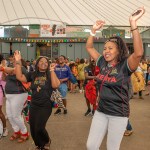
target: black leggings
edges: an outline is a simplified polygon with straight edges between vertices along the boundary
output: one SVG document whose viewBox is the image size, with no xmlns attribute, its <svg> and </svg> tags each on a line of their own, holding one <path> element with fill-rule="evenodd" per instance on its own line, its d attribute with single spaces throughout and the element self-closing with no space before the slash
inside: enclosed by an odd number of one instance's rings
<svg viewBox="0 0 150 150">
<path fill-rule="evenodd" d="M 42 148 L 48 143 L 50 139 L 48 134 L 45 128 L 46 126 L 46 124 L 51 114 L 52 110 L 52 108 L 51 104 L 49 108 L 40 107 L 31 105 L 30 108 L 29 120 L 30 124 L 30 129 L 31 135 L 34 141 L 35 145 L 41 148 Z"/>
<path fill-rule="evenodd" d="M 139 91 L 139 96 L 142 96 L 142 91 L 143 90 Z"/>
</svg>

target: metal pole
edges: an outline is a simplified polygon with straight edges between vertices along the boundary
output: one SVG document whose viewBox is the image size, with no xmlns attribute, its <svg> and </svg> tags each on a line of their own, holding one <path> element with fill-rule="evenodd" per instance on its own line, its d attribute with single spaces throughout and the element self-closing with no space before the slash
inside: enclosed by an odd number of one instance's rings
<svg viewBox="0 0 150 150">
<path fill-rule="evenodd" d="M 51 62 L 52 60 L 52 50 L 53 48 L 52 47 L 53 45 L 51 41 Z"/>
<path fill-rule="evenodd" d="M 28 47 L 26 42 L 27 50 L 27 61 L 28 59 Z"/>
</svg>

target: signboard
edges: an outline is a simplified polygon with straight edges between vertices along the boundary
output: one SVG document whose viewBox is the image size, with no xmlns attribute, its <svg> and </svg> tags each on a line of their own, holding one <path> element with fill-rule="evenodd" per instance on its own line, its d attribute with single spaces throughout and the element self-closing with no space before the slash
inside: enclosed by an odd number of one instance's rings
<svg viewBox="0 0 150 150">
<path fill-rule="evenodd" d="M 41 31 L 40 29 L 41 32 L 40 33 L 41 37 L 66 37 L 66 25 L 60 24 L 45 24 L 41 25 Z"/>
<path fill-rule="evenodd" d="M 113 27 L 110 27 L 106 29 L 103 29 L 102 33 L 104 38 L 108 38 L 114 36 L 119 36 L 123 38 L 125 38 L 125 30 L 121 30 Z"/>
<path fill-rule="evenodd" d="M 39 37 L 40 35 L 40 25 L 30 25 L 29 28 L 29 37 Z"/>
</svg>

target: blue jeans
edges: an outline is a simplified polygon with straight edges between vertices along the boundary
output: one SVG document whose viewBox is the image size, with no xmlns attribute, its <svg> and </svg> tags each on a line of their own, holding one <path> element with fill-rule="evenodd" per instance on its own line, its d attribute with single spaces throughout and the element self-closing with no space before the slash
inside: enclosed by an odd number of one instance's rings
<svg viewBox="0 0 150 150">
<path fill-rule="evenodd" d="M 128 119 L 128 123 L 126 129 L 127 130 L 131 131 L 132 129 L 132 127 L 129 120 Z"/>
<path fill-rule="evenodd" d="M 65 100 L 67 93 L 67 84 L 65 83 L 61 83 L 58 89 L 61 94 L 63 100 L 64 98 Z"/>
<path fill-rule="evenodd" d="M 71 76 L 69 80 L 72 82 L 70 83 L 76 84 L 77 82 L 76 78 L 72 73 Z"/>
</svg>

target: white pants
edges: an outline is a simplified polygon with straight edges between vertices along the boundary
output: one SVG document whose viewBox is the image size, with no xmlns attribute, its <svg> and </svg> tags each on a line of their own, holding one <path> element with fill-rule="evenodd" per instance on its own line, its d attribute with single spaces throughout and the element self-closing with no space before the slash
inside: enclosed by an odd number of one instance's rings
<svg viewBox="0 0 150 150">
<path fill-rule="evenodd" d="M 23 107 L 26 100 L 27 100 L 27 95 L 29 94 L 25 93 L 21 93 L 23 94 L 6 94 L 6 113 L 11 125 L 12 125 L 12 127 L 15 133 L 16 132 L 21 131 L 22 135 L 23 134 L 27 133 L 27 128 L 26 128 L 22 114 Z"/>
<path fill-rule="evenodd" d="M 99 148 L 106 133 L 107 131 L 107 150 L 119 150 L 122 138 L 123 138 L 124 133 L 126 129 L 128 118 L 126 117 L 120 117 L 107 115 L 103 113 L 96 111 L 95 112 L 94 117 L 93 117 L 91 126 L 87 142 L 87 150 L 99 150 Z"/>
</svg>

